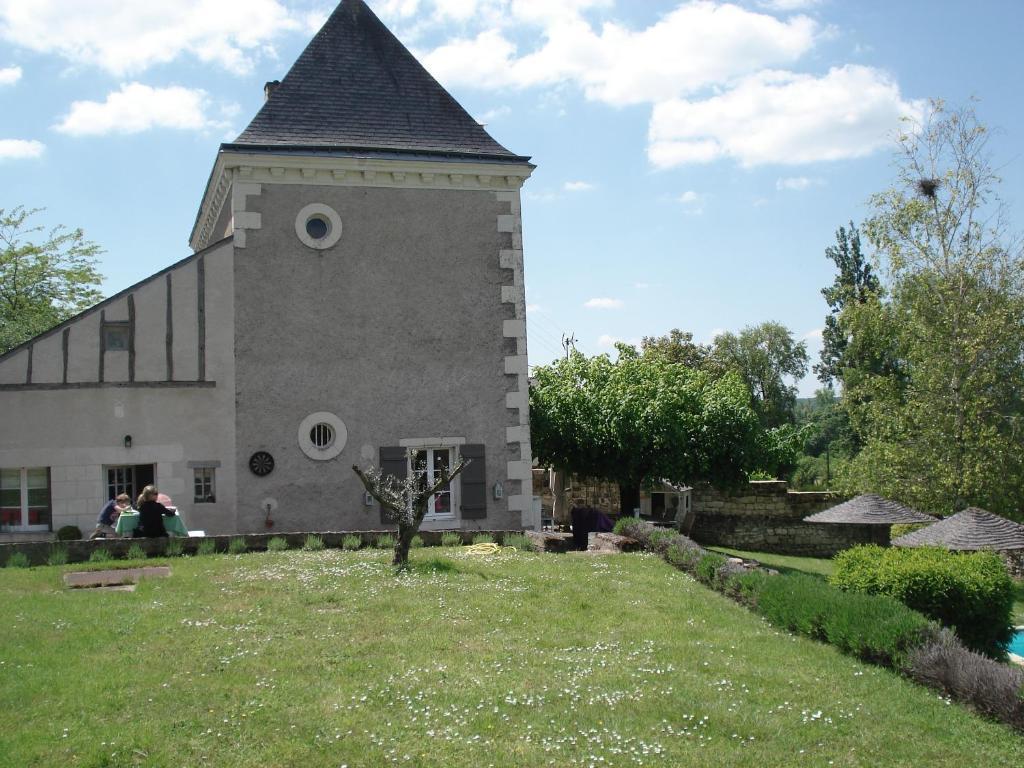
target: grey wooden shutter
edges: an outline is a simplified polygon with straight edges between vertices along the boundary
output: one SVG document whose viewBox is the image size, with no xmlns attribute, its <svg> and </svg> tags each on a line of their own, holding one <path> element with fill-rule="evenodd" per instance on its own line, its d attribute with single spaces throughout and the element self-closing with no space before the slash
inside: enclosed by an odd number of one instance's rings
<svg viewBox="0 0 1024 768">
<path fill-rule="evenodd" d="M 403 481 L 407 475 L 407 449 L 403 447 L 379 447 L 379 463 L 382 473 L 392 475 Z M 395 522 L 389 515 L 386 509 L 382 505 L 380 509 L 381 523 L 391 523 Z"/>
<path fill-rule="evenodd" d="M 481 444 L 467 444 L 460 447 L 460 453 L 463 458 L 471 460 L 467 467 L 458 475 L 461 483 L 461 515 L 463 519 L 484 519 L 487 515 L 487 500 L 485 446 Z"/>
</svg>

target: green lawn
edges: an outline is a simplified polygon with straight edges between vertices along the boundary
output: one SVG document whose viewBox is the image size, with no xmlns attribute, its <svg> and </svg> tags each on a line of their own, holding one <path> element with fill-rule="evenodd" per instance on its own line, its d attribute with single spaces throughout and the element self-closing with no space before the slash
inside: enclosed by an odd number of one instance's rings
<svg viewBox="0 0 1024 768">
<path fill-rule="evenodd" d="M 756 560 L 768 567 L 785 572 L 799 572 L 828 577 L 834 572 L 834 565 L 832 559 L 792 556 L 758 552 L 710 547 L 710 549 L 732 556 Z"/>
<path fill-rule="evenodd" d="M 1020 766 L 1024 761 L 1024 739 L 886 671 L 845 658 L 827 646 L 777 632 L 753 615 L 650 555 L 593 556 L 507 553 L 482 559 L 454 550 L 414 550 L 415 571 L 396 578 L 384 552 L 294 552 L 175 559 L 171 579 L 144 581 L 135 592 L 66 591 L 59 576 L 74 567 L 0 570 L 0 710 L 7 714 L 0 735 L 0 766 L 240 766 L 324 768 L 375 766 L 959 766 Z"/>
</svg>

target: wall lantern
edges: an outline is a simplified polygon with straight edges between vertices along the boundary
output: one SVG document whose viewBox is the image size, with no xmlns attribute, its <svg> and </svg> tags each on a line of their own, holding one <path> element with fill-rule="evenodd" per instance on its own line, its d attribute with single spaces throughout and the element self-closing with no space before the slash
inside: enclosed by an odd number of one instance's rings
<svg viewBox="0 0 1024 768">
<path fill-rule="evenodd" d="M 124 448 L 129 449 L 132 447 L 132 439 L 131 435 L 125 435 L 123 439 Z"/>
<path fill-rule="evenodd" d="M 502 499 L 504 491 L 502 483 L 500 481 L 495 483 L 494 487 L 493 492 L 494 499 Z"/>
</svg>

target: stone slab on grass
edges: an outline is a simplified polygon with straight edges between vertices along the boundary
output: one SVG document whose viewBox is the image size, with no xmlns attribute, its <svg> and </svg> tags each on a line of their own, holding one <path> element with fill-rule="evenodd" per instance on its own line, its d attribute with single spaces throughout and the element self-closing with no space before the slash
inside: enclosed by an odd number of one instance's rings
<svg viewBox="0 0 1024 768">
<path fill-rule="evenodd" d="M 70 588 L 90 588 L 136 584 L 140 578 L 165 578 L 170 576 L 172 570 L 166 566 L 74 572 L 64 574 L 64 584 Z"/>
<path fill-rule="evenodd" d="M 567 533 L 548 531 L 524 531 L 525 534 L 538 552 L 559 553 L 564 553 L 574 550 L 572 533 Z"/>
<path fill-rule="evenodd" d="M 588 546 L 588 551 L 597 552 L 619 553 L 624 552 L 632 552 L 640 549 L 640 543 L 636 540 L 629 537 L 607 532 L 598 532 L 590 535 Z"/>
</svg>

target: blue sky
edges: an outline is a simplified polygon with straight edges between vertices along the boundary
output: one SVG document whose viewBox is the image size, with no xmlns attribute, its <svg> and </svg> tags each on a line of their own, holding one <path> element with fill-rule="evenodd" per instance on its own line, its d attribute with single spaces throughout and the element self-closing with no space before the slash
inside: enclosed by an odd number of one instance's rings
<svg viewBox="0 0 1024 768">
<path fill-rule="evenodd" d="M 1024 4 L 1013 0 L 945 1 L 753 0 L 737 3 L 599 0 L 372 0 L 369 4 L 467 109 L 509 150 L 532 156 L 538 168 L 524 190 L 524 230 L 531 364 L 545 363 L 560 353 L 561 333 L 572 333 L 585 353 L 609 351 L 614 340 L 634 341 L 679 327 L 707 342 L 716 333 L 771 319 L 782 322 L 816 354 L 826 309 L 819 291 L 833 275 L 823 252 L 840 224 L 865 218 L 867 197 L 891 183 L 892 137 L 902 115 L 919 115 L 929 97 L 959 106 L 976 97 L 978 114 L 995 132 L 991 146 L 1014 227 L 1024 226 L 1024 129 L 1018 34 L 1024 23 Z M 109 0 L 0 0 L 0 207 L 44 207 L 37 222 L 80 227 L 103 248 L 104 290 L 111 294 L 187 255 L 187 238 L 219 142 L 235 138 L 260 106 L 264 81 L 282 77 L 334 5 L 314 0 L 169 0 L 156 4 Z M 817 385 L 810 375 L 799 386 L 808 395 Z"/>
</svg>

